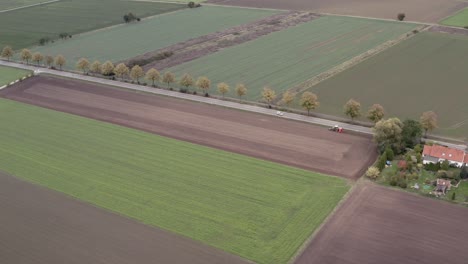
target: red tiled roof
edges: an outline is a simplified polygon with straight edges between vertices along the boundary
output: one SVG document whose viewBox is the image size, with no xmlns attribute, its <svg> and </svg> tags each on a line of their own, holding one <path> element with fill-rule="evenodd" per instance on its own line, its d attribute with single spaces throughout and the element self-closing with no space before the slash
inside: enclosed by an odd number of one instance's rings
<svg viewBox="0 0 468 264">
<path fill-rule="evenodd" d="M 468 163 L 468 153 L 465 154 L 464 163 Z"/>
<path fill-rule="evenodd" d="M 425 155 L 435 157 L 441 159 L 445 159 L 450 161 L 459 162 L 465 162 L 468 160 L 465 156 L 465 152 L 461 150 L 446 147 L 438 145 L 428 146 L 430 145 L 426 145 L 424 146 L 423 155 Z"/>
</svg>

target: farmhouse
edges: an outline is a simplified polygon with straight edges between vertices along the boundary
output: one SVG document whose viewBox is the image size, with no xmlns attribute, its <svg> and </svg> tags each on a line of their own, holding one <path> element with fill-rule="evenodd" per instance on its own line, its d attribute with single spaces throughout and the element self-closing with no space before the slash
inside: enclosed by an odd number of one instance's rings
<svg viewBox="0 0 468 264">
<path fill-rule="evenodd" d="M 464 151 L 443 146 L 437 145 L 430 146 L 425 144 L 423 152 L 423 164 L 443 162 L 445 160 L 449 161 L 450 164 L 455 166 L 460 167 L 464 164 L 468 163 L 468 154 Z"/>
</svg>

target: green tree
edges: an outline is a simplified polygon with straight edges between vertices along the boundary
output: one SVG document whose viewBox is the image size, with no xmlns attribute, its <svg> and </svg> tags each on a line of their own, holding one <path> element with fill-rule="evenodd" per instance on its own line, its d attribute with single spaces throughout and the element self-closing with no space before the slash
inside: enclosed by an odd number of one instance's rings
<svg viewBox="0 0 468 264">
<path fill-rule="evenodd" d="M 412 148 L 421 141 L 420 140 L 420 139 L 422 135 L 422 129 L 421 124 L 417 121 L 411 119 L 407 119 L 403 121 L 402 139 L 402 143 L 406 146 L 404 147 Z"/>
<path fill-rule="evenodd" d="M 378 171 L 383 171 L 384 167 L 385 169 L 387 158 L 385 151 L 379 158 L 377 162 L 376 167 L 380 170 Z"/>
<path fill-rule="evenodd" d="M 389 119 L 378 121 L 373 128 L 375 142 L 379 144 L 379 146 L 383 146 L 385 147 L 389 146 L 394 147 L 400 146 L 402 138 L 403 123 L 397 118 L 389 118 Z"/>
<path fill-rule="evenodd" d="M 208 92 L 211 86 L 211 82 L 207 77 L 201 76 L 203 77 L 199 77 L 196 84 L 198 88 L 199 88 L 204 92 L 207 97 L 208 93 Z"/>
<path fill-rule="evenodd" d="M 101 65 L 100 61 L 96 60 L 91 64 L 90 68 L 91 72 L 96 73 L 94 74 L 99 73 L 101 72 Z"/>
<path fill-rule="evenodd" d="M 444 160 L 441 164 L 441 169 L 447 171 L 449 170 L 450 166 L 450 164 L 448 160 Z"/>
<path fill-rule="evenodd" d="M 461 168 L 460 174 L 460 178 L 463 179 L 467 179 L 468 177 L 468 170 L 466 165 L 464 164 Z"/>
<path fill-rule="evenodd" d="M 186 73 L 182 76 L 182 77 L 179 82 L 180 85 L 185 87 L 186 90 L 189 91 L 189 87 L 194 85 L 194 81 L 191 75 Z"/>
<path fill-rule="evenodd" d="M 138 65 L 134 65 L 131 70 L 130 72 L 130 76 L 132 80 L 137 82 L 139 85 L 139 79 L 143 77 L 145 74 L 142 68 Z"/>
<path fill-rule="evenodd" d="M 155 84 L 155 81 L 159 81 L 160 79 L 160 73 L 156 69 L 152 68 L 146 72 L 146 74 L 145 78 L 150 81 L 152 81 L 152 85 L 154 88 Z"/>
<path fill-rule="evenodd" d="M 20 54 L 20 55 L 22 61 L 26 61 L 26 64 L 29 64 L 29 60 L 31 60 L 32 56 L 32 55 L 31 51 L 27 49 L 23 49 Z"/>
<path fill-rule="evenodd" d="M 302 107 L 307 110 L 307 114 L 309 115 L 310 114 L 310 110 L 312 110 L 316 109 L 319 105 L 318 98 L 316 94 L 309 92 L 304 92 L 301 97 L 301 101 L 300 102 Z"/>
<path fill-rule="evenodd" d="M 175 82 L 175 75 L 173 73 L 169 72 L 165 72 L 163 75 L 163 82 L 166 83 L 168 88 L 170 87 L 170 84 Z"/>
<path fill-rule="evenodd" d="M 350 117 L 354 123 L 354 119 L 360 116 L 361 114 L 361 104 L 353 99 L 350 99 L 344 106 L 344 111 L 345 115 Z"/>
<path fill-rule="evenodd" d="M 59 69 L 62 70 L 62 68 L 66 63 L 66 61 L 63 55 L 57 55 L 55 58 L 55 63 L 58 67 L 59 65 Z"/>
<path fill-rule="evenodd" d="M 9 62 L 10 58 L 14 55 L 14 53 L 13 49 L 9 46 L 5 46 L 2 51 L 1 56 L 1 57 L 6 58 Z"/>
<path fill-rule="evenodd" d="M 89 69 L 90 65 L 89 61 L 85 58 L 80 58 L 77 63 L 76 66 L 77 69 L 83 71 L 84 74 L 86 74 L 86 73 Z"/>
<path fill-rule="evenodd" d="M 268 87 L 264 87 L 262 92 L 262 96 L 265 101 L 267 102 L 268 106 L 268 108 L 271 108 L 271 104 L 276 98 L 276 92 L 272 89 Z"/>
<path fill-rule="evenodd" d="M 119 63 L 114 69 L 113 71 L 115 75 L 123 80 L 124 76 L 129 74 L 129 68 L 123 63 Z"/>
<path fill-rule="evenodd" d="M 110 61 L 106 61 L 105 63 L 101 65 L 100 70 L 101 68 L 101 74 L 108 76 L 112 74 L 114 70 L 114 64 Z"/>
<path fill-rule="evenodd" d="M 43 61 L 44 57 L 40 52 L 35 52 L 32 56 L 32 61 L 36 62 L 37 66 L 39 66 L 39 64 Z"/>
<path fill-rule="evenodd" d="M 242 99 L 242 96 L 246 95 L 247 89 L 245 85 L 243 84 L 237 84 L 235 89 L 236 93 L 239 97 L 239 101 L 243 100 Z"/>
<path fill-rule="evenodd" d="M 438 127 L 437 124 L 437 116 L 435 112 L 431 111 L 426 111 L 428 112 L 424 112 L 420 118 L 420 121 L 421 125 L 425 132 L 424 135 L 426 138 L 428 130 L 429 131 L 433 131 L 432 130 Z"/>
<path fill-rule="evenodd" d="M 380 173 L 380 172 L 379 168 L 375 167 L 369 167 L 365 174 L 369 179 L 375 180 L 379 177 Z"/>
<path fill-rule="evenodd" d="M 375 104 L 371 106 L 368 111 L 367 116 L 368 119 L 375 123 L 381 120 L 384 116 L 384 108 L 379 104 Z"/>
<path fill-rule="evenodd" d="M 225 94 L 229 92 L 230 88 L 229 85 L 223 82 L 222 82 L 217 85 L 218 91 L 218 92 L 222 94 L 222 98 L 224 99 Z"/>
<path fill-rule="evenodd" d="M 385 151 L 387 159 L 387 160 L 392 161 L 394 158 L 394 152 L 391 147 L 387 146 Z"/>
</svg>

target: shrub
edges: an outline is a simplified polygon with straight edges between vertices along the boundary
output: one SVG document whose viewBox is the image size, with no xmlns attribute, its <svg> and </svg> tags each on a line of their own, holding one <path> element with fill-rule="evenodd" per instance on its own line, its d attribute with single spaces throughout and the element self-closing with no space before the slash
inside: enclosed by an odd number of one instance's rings
<svg viewBox="0 0 468 264">
<path fill-rule="evenodd" d="M 430 183 L 432 183 L 430 179 L 425 179 L 425 184 L 430 185 L 432 184 Z"/>
<path fill-rule="evenodd" d="M 365 174 L 366 176 L 367 177 L 373 180 L 377 179 L 380 174 L 380 170 L 376 167 L 369 167 Z"/>
<path fill-rule="evenodd" d="M 403 180 L 399 182 L 398 185 L 400 187 L 404 189 L 408 188 L 407 187 L 407 185 L 406 181 L 403 181 Z"/>
<path fill-rule="evenodd" d="M 399 21 L 403 21 L 405 18 L 406 17 L 405 13 L 399 13 L 397 17 Z"/>
<path fill-rule="evenodd" d="M 384 152 L 379 158 L 377 162 L 376 167 L 380 170 L 378 171 L 382 171 L 385 167 L 387 159 L 386 152 Z"/>
<path fill-rule="evenodd" d="M 386 155 L 386 159 L 392 161 L 394 158 L 394 154 L 393 150 L 389 147 L 387 147 L 385 151 Z"/>
<path fill-rule="evenodd" d="M 390 178 L 389 184 L 392 186 L 396 186 L 398 181 L 397 182 L 397 178 L 398 177 L 394 176 Z"/>
<path fill-rule="evenodd" d="M 416 156 L 417 163 L 421 163 L 422 161 L 422 157 L 421 153 L 417 153 Z"/>
<path fill-rule="evenodd" d="M 416 29 L 412 31 L 414 34 L 420 33 L 418 32 L 420 31 Z"/>
<path fill-rule="evenodd" d="M 468 26 L 463 27 L 466 29 L 468 29 Z"/>
<path fill-rule="evenodd" d="M 440 163 L 432 164 L 434 163 L 427 163 L 429 164 L 425 164 L 424 166 L 426 170 L 435 172 L 441 169 L 440 167 Z"/>
<path fill-rule="evenodd" d="M 414 147 L 414 151 L 417 153 L 420 153 L 421 154 L 423 150 L 423 149 L 420 144 L 418 144 Z"/>
<path fill-rule="evenodd" d="M 183 93 L 187 93 L 187 89 L 185 88 L 181 88 L 180 87 L 179 92 Z"/>
<path fill-rule="evenodd" d="M 197 92 L 195 91 L 193 91 L 193 95 L 197 95 Z"/>
<path fill-rule="evenodd" d="M 189 9 L 190 8 L 194 8 L 195 7 L 195 3 L 192 1 L 191 0 L 188 4 Z"/>
<path fill-rule="evenodd" d="M 456 194 L 457 193 L 453 192 L 451 198 L 452 201 L 456 199 Z"/>
<path fill-rule="evenodd" d="M 467 179 L 468 177 L 468 170 L 466 166 L 467 165 L 463 165 L 460 172 L 460 175 L 459 175 L 461 179 Z"/>
</svg>

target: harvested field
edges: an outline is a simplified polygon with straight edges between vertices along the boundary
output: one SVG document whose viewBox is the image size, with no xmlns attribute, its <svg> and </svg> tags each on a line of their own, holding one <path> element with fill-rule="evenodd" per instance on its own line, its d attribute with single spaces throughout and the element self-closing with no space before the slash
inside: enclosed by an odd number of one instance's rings
<svg viewBox="0 0 468 264">
<path fill-rule="evenodd" d="M 402 35 L 414 28 L 413 24 L 344 17 L 326 16 L 277 32 L 259 38 L 171 68 L 169 70 L 180 76 L 186 72 L 194 76 L 206 76 L 211 79 L 212 83 L 225 82 L 233 86 L 237 83 L 245 83 L 248 89 L 246 97 L 250 100 L 259 100 L 261 96 L 261 91 L 264 86 L 269 85 L 279 94 L 310 79 L 379 45 Z M 236 97 L 233 90 L 228 96 Z"/>
<path fill-rule="evenodd" d="M 346 134 L 331 133 L 324 128 L 278 118 L 243 112 L 175 99 L 135 93 L 93 84 L 49 77 L 36 77 L 2 91 L 0 95 L 7 98 L 57 110 L 140 129 L 162 135 L 222 149 L 320 172 L 354 179 L 361 176 L 366 167 L 375 160 L 375 147 L 369 138 Z"/>
<path fill-rule="evenodd" d="M 143 263 L 195 263 L 199 264 L 214 263 L 248 263 L 238 257 L 181 236 L 154 227 L 150 227 L 124 217 L 73 199 L 65 195 L 20 180 L 0 172 L 0 209 L 2 213 L 0 220 L 0 255 L 3 263 L 40 264 L 74 264 L 91 263 L 114 264 Z"/>
<path fill-rule="evenodd" d="M 9 174 L 64 193 L 95 205 L 190 238 L 260 263 L 286 263 L 333 209 L 349 188 L 346 180 L 216 149 L 164 137 L 129 128 L 78 116 L 3 99 L 0 99 L 0 151 L 1 169 Z M 162 115 L 167 113 L 153 111 L 144 104 L 123 106 L 138 109 L 148 109 L 147 114 Z M 182 133 L 189 134 L 198 132 L 186 127 L 177 127 Z M 128 115 L 123 118 L 128 121 L 138 121 L 140 117 Z M 205 137 L 209 138 L 213 134 L 205 133 Z M 166 127 L 162 121 L 159 126 Z"/>
<path fill-rule="evenodd" d="M 400 118 L 412 118 L 418 120 L 422 112 L 432 110 L 438 114 L 439 128 L 434 131 L 435 134 L 465 140 L 468 134 L 468 112 L 466 94 L 468 59 L 462 54 L 468 54 L 468 37 L 458 34 L 423 32 L 410 39 L 399 44 L 309 89 L 318 95 L 321 105 L 317 111 L 321 113 L 342 116 L 343 104 L 352 97 L 361 103 L 364 111 L 373 104 L 378 103 L 384 107 L 387 116 L 396 116 Z"/>
<path fill-rule="evenodd" d="M 284 12 L 261 19 L 251 23 L 238 26 L 219 32 L 214 33 L 191 39 L 187 41 L 178 43 L 165 48 L 161 49 L 138 56 L 131 59 L 126 62 L 127 65 L 137 65 L 144 66 L 145 70 L 153 67 L 161 71 L 167 68 L 175 66 L 207 55 L 232 46 L 238 45 L 245 42 L 250 41 L 265 35 L 304 23 L 319 17 L 318 15 L 312 13 L 295 11 Z M 174 54 L 170 57 L 162 60 L 160 55 L 168 52 Z"/>
<path fill-rule="evenodd" d="M 25 76 L 29 74 L 31 73 L 29 71 L 15 68 L 0 66 L 0 87 Z"/>
<path fill-rule="evenodd" d="M 0 37 L 0 47 L 11 45 L 15 50 L 39 44 L 40 39 L 46 37 L 50 38 L 51 40 L 58 39 L 58 35 L 65 32 L 72 35 L 114 25 L 123 23 L 123 14 L 131 12 L 142 18 L 153 15 L 160 14 L 186 8 L 186 5 L 169 3 L 157 3 L 115 0 L 67 0 L 38 6 L 30 7 L 0 14 Z M 55 43 L 66 43 L 73 40 L 73 39 L 55 41 Z M 95 43 L 94 49 L 104 50 L 97 48 Z M 107 42 L 105 48 L 109 47 Z"/>
<path fill-rule="evenodd" d="M 465 222 L 468 217 L 468 209 L 439 201 L 406 193 L 371 184 L 365 184 L 358 187 L 319 232 L 303 253 L 297 260 L 295 264 L 325 264 L 330 263 L 351 264 L 368 263 L 391 264 L 399 263 L 412 264 L 424 263 L 429 264 L 446 263 L 465 264 L 467 260 L 465 248 L 468 235 L 468 227 Z"/>
<path fill-rule="evenodd" d="M 60 41 L 44 46 L 35 48 L 34 51 L 52 55 L 63 54 L 67 59 L 67 69 L 74 69 L 77 61 L 84 56 L 91 61 L 96 60 L 103 62 L 107 60 L 115 62 L 124 60 L 194 38 L 243 24 L 247 24 L 260 19 L 279 13 L 279 11 L 263 10 L 257 10 L 238 8 L 204 6 L 200 8 L 183 10 L 169 14 L 162 15 L 143 20 L 138 23 L 127 24 L 75 36 L 67 41 Z"/>
<path fill-rule="evenodd" d="M 289 10 L 298 10 L 345 15 L 359 16 L 389 19 L 396 19 L 398 13 L 404 12 L 406 15 L 406 20 L 412 21 L 437 23 L 440 20 L 461 9 L 466 6 L 466 2 L 455 0 L 367 0 L 316 0 L 312 1 L 308 0 L 218 0 L 211 0 L 210 3 L 239 6 L 280 9 Z"/>
</svg>

